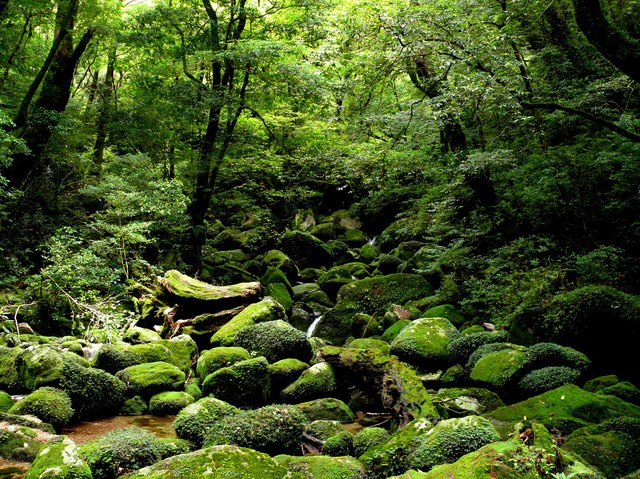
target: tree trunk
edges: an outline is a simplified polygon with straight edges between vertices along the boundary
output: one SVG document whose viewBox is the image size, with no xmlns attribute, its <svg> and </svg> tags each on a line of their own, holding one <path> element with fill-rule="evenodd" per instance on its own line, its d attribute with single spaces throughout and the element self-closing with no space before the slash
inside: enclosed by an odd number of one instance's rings
<svg viewBox="0 0 640 479">
<path fill-rule="evenodd" d="M 617 68 L 636 82 L 640 83 L 640 43 L 625 35 L 607 20 L 603 12 L 600 0 L 573 0 L 577 24 L 588 40 L 599 52 Z"/>
<path fill-rule="evenodd" d="M 100 103 L 96 125 L 96 139 L 94 147 L 92 171 L 97 177 L 101 173 L 104 157 L 104 151 L 106 143 L 108 122 L 111 116 L 111 112 L 113 100 L 114 76 L 114 66 L 116 58 L 116 48 L 115 46 L 110 49 L 104 83 L 99 90 Z"/>
<path fill-rule="evenodd" d="M 23 40 L 27 33 L 32 16 L 31 14 L 27 14 L 25 18 L 25 22 L 20 36 L 8 59 L 7 60 L 5 70 L 1 79 L 0 80 L 0 91 L 1 91 L 8 77 L 16 57 L 22 46 Z M 2 15 L 0 12 L 0 17 Z"/>
</svg>

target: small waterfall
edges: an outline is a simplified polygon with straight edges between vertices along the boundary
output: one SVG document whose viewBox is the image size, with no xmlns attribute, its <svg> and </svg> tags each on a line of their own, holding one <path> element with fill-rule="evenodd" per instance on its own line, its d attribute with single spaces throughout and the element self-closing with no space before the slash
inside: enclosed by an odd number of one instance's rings
<svg viewBox="0 0 640 479">
<path fill-rule="evenodd" d="M 315 318 L 315 319 L 309 327 L 307 331 L 307 338 L 311 338 L 313 335 L 317 326 L 322 319 L 323 319 L 323 315 L 319 315 L 319 316 Z"/>
<path fill-rule="evenodd" d="M 366 237 L 367 243 L 370 245 L 375 246 L 377 242 L 378 238 L 378 236 L 375 236 L 371 237 Z"/>
</svg>

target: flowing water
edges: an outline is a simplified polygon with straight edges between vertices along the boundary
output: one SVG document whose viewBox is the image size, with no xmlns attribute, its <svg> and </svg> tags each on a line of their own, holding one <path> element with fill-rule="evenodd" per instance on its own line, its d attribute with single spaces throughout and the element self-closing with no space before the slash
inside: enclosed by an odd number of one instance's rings
<svg viewBox="0 0 640 479">
<path fill-rule="evenodd" d="M 319 316 L 315 318 L 315 319 L 309 327 L 307 331 L 307 337 L 310 338 L 312 337 L 319 322 L 323 319 L 323 315 L 319 315 Z"/>
</svg>

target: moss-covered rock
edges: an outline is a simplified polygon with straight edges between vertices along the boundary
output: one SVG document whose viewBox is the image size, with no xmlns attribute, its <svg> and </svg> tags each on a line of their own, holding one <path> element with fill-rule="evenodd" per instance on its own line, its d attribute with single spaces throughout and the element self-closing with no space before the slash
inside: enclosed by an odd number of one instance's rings
<svg viewBox="0 0 640 479">
<path fill-rule="evenodd" d="M 161 416 L 178 414 L 177 413 L 181 410 L 194 402 L 194 398 L 188 393 L 181 391 L 166 391 L 153 395 L 149 401 L 149 412 L 154 415 Z"/>
<path fill-rule="evenodd" d="M 286 319 L 286 311 L 280 304 L 272 298 L 268 297 L 259 302 L 249 305 L 240 313 L 232 318 L 228 323 L 223 326 L 212 336 L 211 341 L 212 346 L 233 346 L 233 342 L 237 333 L 242 329 L 248 326 L 262 322 Z"/>
<path fill-rule="evenodd" d="M 328 420 L 335 420 L 344 423 L 349 423 L 356 420 L 356 416 L 346 403 L 340 399 L 330 398 L 323 398 L 297 404 L 295 407 L 299 409 L 306 417 L 308 421 L 319 420 L 323 419 Z"/>
<path fill-rule="evenodd" d="M 155 331 L 150 329 L 136 326 L 132 326 L 125 331 L 122 338 L 123 340 L 132 344 L 138 344 L 153 343 L 161 340 L 162 339 L 159 334 Z"/>
<path fill-rule="evenodd" d="M 264 254 L 262 261 L 263 271 L 270 267 L 274 267 L 279 269 L 292 281 L 298 278 L 299 272 L 295 262 L 284 253 L 278 250 L 270 250 Z"/>
<path fill-rule="evenodd" d="M 628 418 L 623 417 L 607 421 L 600 424 L 579 429 L 573 432 L 566 440 L 563 449 L 576 453 L 581 458 L 599 470 L 607 477 L 620 477 L 640 469 L 640 418 Z"/>
<path fill-rule="evenodd" d="M 385 441 L 375 446 L 369 448 L 359 459 L 365 466 L 369 477 L 373 479 L 383 479 L 394 474 L 400 474 L 409 469 L 408 462 L 408 456 L 413 450 L 412 441 L 418 437 L 425 435 L 433 428 L 433 424 L 426 418 L 421 418 L 410 422 L 404 427 L 398 430 L 394 433 Z"/>
<path fill-rule="evenodd" d="M 323 454 L 330 456 L 349 456 L 353 455 L 353 435 L 346 431 L 342 431 L 326 439 L 322 449 Z"/>
<path fill-rule="evenodd" d="M 159 439 L 149 432 L 137 427 L 129 427 L 122 429 L 117 429 L 109 432 L 104 435 L 89 441 L 79 447 L 80 454 L 90 469 L 94 479 L 114 479 L 121 474 L 121 471 L 134 471 L 157 462 L 165 457 L 164 454 L 170 454 L 174 452 L 171 448 L 167 448 Z"/>
<path fill-rule="evenodd" d="M 535 395 L 558 387 L 567 384 L 576 384 L 582 373 L 578 370 L 564 366 L 549 366 L 542 368 L 533 370 L 520 379 L 518 383 L 518 387 L 521 393 L 525 396 Z"/>
<path fill-rule="evenodd" d="M 360 462 L 349 456 L 342 457 L 316 456 L 307 455 L 302 457 L 297 456 L 279 455 L 274 458 L 277 463 L 286 466 L 291 473 L 300 474 L 303 479 L 365 479 L 366 476 L 364 468 Z"/>
<path fill-rule="evenodd" d="M 386 441 L 389 437 L 389 432 L 385 429 L 381 427 L 366 427 L 357 433 L 353 438 L 353 454 L 356 458 L 362 455 L 370 448 L 376 446 Z"/>
<path fill-rule="evenodd" d="M 203 447 L 218 445 L 229 444 L 246 447 L 272 455 L 279 454 L 293 454 L 299 450 L 302 435 L 306 418 L 297 408 L 293 407 L 277 405 L 270 405 L 258 409 L 242 411 L 234 415 L 224 417 L 213 424 L 204 442 Z"/>
<path fill-rule="evenodd" d="M 63 426 L 71 422 L 74 412 L 71 400 L 67 394 L 62 390 L 50 387 L 43 387 L 30 394 L 10 408 L 8 414 L 25 415 L 33 415 L 45 422 L 51 424 L 56 430 L 60 430 Z"/>
<path fill-rule="evenodd" d="M 7 412 L 13 405 L 13 401 L 11 395 L 7 393 L 4 391 L 0 391 L 0 412 Z"/>
<path fill-rule="evenodd" d="M 127 391 L 129 396 L 139 395 L 144 397 L 148 397 L 159 392 L 175 390 L 183 390 L 186 377 L 185 373 L 175 366 L 165 362 L 159 361 L 131 366 L 120 371 L 115 376 L 127 385 Z"/>
<path fill-rule="evenodd" d="M 495 392 L 482 388 L 444 388 L 439 390 L 433 397 L 433 403 L 438 409 L 441 415 L 446 418 L 464 416 L 472 414 L 479 415 L 504 406 L 503 402 Z"/>
<path fill-rule="evenodd" d="M 46 442 L 38 453 L 33 463 L 26 474 L 25 479 L 44 479 L 48 478 L 65 479 L 94 479 L 90 468 L 84 461 L 75 443 L 66 436 L 58 436 Z"/>
<path fill-rule="evenodd" d="M 391 343 L 391 353 L 396 355 L 402 360 L 421 367 L 435 368 L 447 364 L 449 357 L 448 346 L 451 341 L 460 337 L 460 333 L 448 319 L 430 317 L 416 320 L 401 331 Z"/>
<path fill-rule="evenodd" d="M 470 374 L 470 378 L 478 384 L 494 389 L 503 390 L 510 384 L 517 380 L 526 364 L 528 357 L 526 353 L 526 348 L 511 345 L 500 350 L 483 355 L 475 364 L 471 370 Z"/>
<path fill-rule="evenodd" d="M 94 367 L 99 368 L 112 374 L 116 373 L 131 366 L 158 361 L 171 362 L 171 353 L 169 349 L 160 342 L 155 343 L 131 345 L 122 343 L 120 344 L 104 344 L 99 350 L 95 358 Z"/>
<path fill-rule="evenodd" d="M 171 354 L 169 362 L 179 368 L 187 374 L 190 372 L 194 359 L 198 353 L 198 347 L 195 341 L 188 335 L 182 334 L 173 337 L 168 340 L 163 340 L 162 344 L 170 350 Z"/>
<path fill-rule="evenodd" d="M 342 425 L 339 421 L 331 420 L 315 420 L 305 425 L 304 433 L 324 442 L 328 438 L 344 431 Z"/>
<path fill-rule="evenodd" d="M 198 377 L 203 378 L 223 367 L 228 367 L 238 362 L 250 359 L 250 354 L 246 349 L 239 347 L 217 347 L 202 352 L 197 360 L 196 371 Z"/>
<path fill-rule="evenodd" d="M 448 319 L 454 326 L 458 327 L 462 326 L 465 321 L 464 317 L 453 305 L 449 304 L 442 304 L 444 305 L 435 306 L 428 309 L 419 317 L 424 318 L 434 318 L 439 317 Z"/>
<path fill-rule="evenodd" d="M 205 438 L 215 423 L 225 417 L 233 415 L 241 411 L 234 406 L 224 401 L 210 397 L 205 397 L 182 409 L 177 415 L 173 425 L 175 431 L 178 437 L 192 442 L 198 447 L 202 447 Z"/>
<path fill-rule="evenodd" d="M 265 404 L 268 400 L 271 392 L 270 383 L 270 378 L 267 360 L 262 356 L 236 363 L 231 366 L 219 369 L 205 378 L 202 384 L 203 394 L 210 395 L 238 406 L 257 406 Z"/>
<path fill-rule="evenodd" d="M 51 425 L 31 416 L 27 417 L 5 413 L 0 413 L 0 459 L 25 462 L 32 462 L 41 448 L 43 444 L 54 437 L 54 430 Z"/>
<path fill-rule="evenodd" d="M 398 335 L 403 329 L 412 323 L 412 321 L 407 319 L 400 319 L 395 322 L 386 329 L 381 336 L 380 339 L 386 342 L 391 343 Z"/>
<path fill-rule="evenodd" d="M 290 475 L 286 467 L 278 465 L 273 459 L 266 454 L 249 449 L 228 445 L 221 445 L 199 450 L 191 453 L 175 456 L 140 470 L 136 473 L 129 475 L 126 479 L 191 479 L 201 477 L 205 477 L 215 471 L 215 478 L 278 479 L 300 479 L 304 476 Z"/>
<path fill-rule="evenodd" d="M 352 318 L 352 335 L 357 338 L 364 339 L 369 336 L 378 336 L 384 332 L 384 317 L 375 317 L 365 313 L 356 313 Z"/>
<path fill-rule="evenodd" d="M 337 392 L 337 384 L 334 371 L 331 365 L 325 362 L 321 362 L 314 365 L 302 372 L 299 378 L 284 389 L 281 393 L 282 400 L 293 404 L 320 398 L 331 396 Z"/>
<path fill-rule="evenodd" d="M 25 391 L 26 389 L 23 385 L 18 368 L 18 361 L 22 354 L 22 350 L 18 348 L 8 347 L 0 345 L 0 388 L 11 393 L 17 393 Z"/>
<path fill-rule="evenodd" d="M 568 434 L 579 428 L 583 427 L 621 416 L 640 417 L 640 407 L 633 405 L 613 396 L 590 393 L 574 385 L 566 385 L 514 404 L 499 408 L 484 415 L 493 422 L 498 431 L 504 437 L 513 431 L 514 425 L 526 417 L 529 421 L 542 423 L 547 429 L 556 431 L 562 434 Z"/>
<path fill-rule="evenodd" d="M 132 398 L 126 399 L 123 403 L 119 412 L 118 411 L 118 415 L 127 416 L 138 416 L 143 415 L 148 413 L 149 409 L 147 402 L 139 396 L 135 396 Z"/>
<path fill-rule="evenodd" d="M 451 341 L 448 345 L 448 349 L 450 356 L 450 360 L 455 363 L 466 364 L 471 354 L 481 346 L 486 344 L 507 342 L 507 333 L 504 331 L 483 331 L 471 334 L 463 334 L 459 337 Z"/>
<path fill-rule="evenodd" d="M 309 233 L 301 231 L 287 231 L 280 240 L 280 249 L 291 258 L 295 261 L 298 266 L 302 268 L 327 266 L 331 264 L 333 257 L 333 253 L 327 244 Z"/>
<path fill-rule="evenodd" d="M 288 385 L 298 379 L 303 372 L 309 368 L 309 364 L 294 358 L 287 358 L 268 365 L 268 368 L 270 377 L 272 393 L 275 395 Z"/>
<path fill-rule="evenodd" d="M 416 437 L 411 444 L 412 450 L 408 457 L 408 465 L 413 469 L 427 470 L 437 465 L 454 462 L 465 454 L 472 452 L 489 443 L 499 440 L 499 435 L 491 423 L 485 418 L 478 416 L 468 416 L 441 421 L 436 426 L 426 434 Z"/>
<path fill-rule="evenodd" d="M 235 346 L 244 348 L 254 355 L 263 356 L 271 363 L 287 358 L 294 358 L 306 362 L 310 361 L 313 355 L 313 351 L 306 334 L 282 320 L 263 322 L 248 326 L 239 331 L 235 337 L 234 342 Z"/>
<path fill-rule="evenodd" d="M 620 379 L 615 375 L 606 375 L 597 377 L 588 381 L 584 384 L 583 389 L 589 392 L 597 392 L 602 389 L 607 387 L 612 386 L 620 382 Z"/>
<path fill-rule="evenodd" d="M 627 381 L 622 381 L 616 384 L 600 389 L 598 392 L 601 394 L 613 395 L 623 400 L 640 406 L 640 390 L 633 384 Z"/>
<path fill-rule="evenodd" d="M 265 296 L 271 297 L 284 307 L 283 308 L 287 311 L 290 311 L 293 306 L 294 302 L 291 296 L 292 293 L 289 287 L 288 289 L 284 283 L 275 282 L 271 283 L 266 287 Z"/>
<path fill-rule="evenodd" d="M 380 339 L 370 338 L 358 338 L 348 343 L 348 348 L 361 349 L 372 349 L 386 355 L 390 354 L 390 347 L 389 343 Z"/>
</svg>

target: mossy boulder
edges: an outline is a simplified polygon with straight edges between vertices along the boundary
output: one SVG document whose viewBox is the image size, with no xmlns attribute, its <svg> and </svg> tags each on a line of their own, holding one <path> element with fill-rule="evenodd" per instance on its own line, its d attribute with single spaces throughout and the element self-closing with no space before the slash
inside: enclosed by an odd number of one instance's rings
<svg viewBox="0 0 640 479">
<path fill-rule="evenodd" d="M 470 378 L 479 385 L 492 389 L 503 390 L 517 379 L 522 372 L 527 362 L 528 357 L 526 353 L 526 348 L 515 345 L 510 345 L 494 352 L 490 352 L 480 357 L 474 365 L 470 372 Z"/>
<path fill-rule="evenodd" d="M 299 451 L 302 434 L 306 420 L 305 415 L 294 407 L 278 405 L 271 405 L 251 410 L 245 410 L 233 415 L 223 417 L 213 424 L 204 442 L 203 447 L 217 445 L 230 444 L 242 447 L 246 447 L 272 455 L 279 454 L 292 454 Z"/>
<path fill-rule="evenodd" d="M 334 371 L 331 365 L 325 362 L 321 362 L 314 365 L 302 372 L 299 378 L 297 379 L 283 390 L 280 395 L 283 401 L 288 402 L 293 404 L 334 395 L 337 391 L 337 384 Z"/>
<path fill-rule="evenodd" d="M 454 462 L 465 454 L 472 452 L 485 445 L 500 439 L 499 435 L 489 420 L 480 416 L 466 416 L 466 417 L 444 420 L 436 424 L 434 428 L 426 434 L 416 437 L 412 442 L 412 451 L 408 457 L 408 464 L 410 468 L 415 469 L 428 470 L 437 465 Z"/>
<path fill-rule="evenodd" d="M 138 416 L 143 415 L 148 413 L 149 409 L 147 402 L 139 396 L 135 396 L 132 398 L 126 399 L 123 403 L 117 415 L 126 416 Z"/>
<path fill-rule="evenodd" d="M 283 308 L 287 311 L 290 311 L 293 306 L 294 302 L 291 296 L 290 288 L 287 288 L 285 284 L 277 282 L 269 284 L 266 288 L 265 292 L 265 296 L 271 297 L 284 307 Z"/>
<path fill-rule="evenodd" d="M 32 416 L 23 416 L 4 413 L 0 413 L 0 459 L 25 462 L 32 462 L 44 443 L 55 437 L 53 427 L 37 418 Z"/>
<path fill-rule="evenodd" d="M 346 431 L 342 431 L 326 439 L 322 448 L 323 454 L 330 456 L 349 456 L 353 455 L 353 435 Z"/>
<path fill-rule="evenodd" d="M 344 401 L 334 398 L 323 398 L 301 403 L 295 405 L 306 417 L 308 421 L 319 420 L 335 420 L 344 423 L 349 423 L 356 420 L 356 415 Z"/>
<path fill-rule="evenodd" d="M 0 412 L 7 412 L 13 405 L 13 401 L 11 395 L 7 393 L 4 391 L 0 391 Z"/>
<path fill-rule="evenodd" d="M 74 415 L 74 411 L 71 400 L 65 391 L 56 388 L 48 387 L 43 387 L 30 394 L 10 408 L 8 414 L 25 415 L 33 415 L 45 422 L 51 424 L 56 430 L 60 430 L 63 426 L 71 422 Z"/>
<path fill-rule="evenodd" d="M 612 395 L 631 403 L 635 404 L 640 406 L 640 390 L 633 384 L 627 381 L 622 381 L 618 383 L 604 388 L 597 392 L 601 394 Z"/>
<path fill-rule="evenodd" d="M 202 392 L 206 395 L 210 395 L 238 406 L 259 406 L 264 404 L 268 401 L 271 392 L 268 362 L 263 356 L 258 357 L 236 363 L 230 366 L 219 369 L 205 378 L 202 384 Z"/>
<path fill-rule="evenodd" d="M 403 329 L 412 323 L 412 321 L 408 319 L 399 319 L 388 327 L 383 333 L 380 338 L 382 340 L 386 342 L 391 343 Z"/>
<path fill-rule="evenodd" d="M 359 349 L 372 349 L 386 355 L 390 354 L 390 347 L 389 343 L 380 339 L 370 338 L 358 338 L 348 343 L 348 348 Z"/>
<path fill-rule="evenodd" d="M 274 458 L 277 463 L 286 467 L 293 473 L 300 474 L 302 478 L 309 479 L 366 479 L 366 472 L 363 466 L 357 459 L 347 456 L 343 457 L 315 456 L 310 455 L 301 457 L 297 456 L 279 455 Z"/>
<path fill-rule="evenodd" d="M 342 425 L 339 421 L 331 420 L 315 420 L 305 425 L 304 433 L 324 442 L 328 438 L 344 431 Z"/>
<path fill-rule="evenodd" d="M 126 479 L 191 479 L 201 477 L 205 477 L 215 471 L 215 478 L 278 479 L 301 479 L 305 476 L 291 475 L 286 467 L 277 464 L 271 457 L 266 454 L 249 449 L 230 445 L 221 445 L 199 450 L 191 453 L 174 456 L 140 470 L 136 473 L 129 475 Z"/>
<path fill-rule="evenodd" d="M 250 359 L 251 357 L 249 353 L 246 349 L 239 347 L 216 347 L 202 352 L 197 360 L 196 371 L 198 377 L 203 378 L 224 367 L 230 366 L 238 362 Z"/>
<path fill-rule="evenodd" d="M 519 392 L 524 396 L 528 396 L 538 394 L 558 387 L 567 384 L 576 384 L 581 376 L 581 371 L 564 366 L 549 366 L 542 368 L 533 370 L 521 378 L 518 383 Z"/>
<path fill-rule="evenodd" d="M 23 392 L 27 390 L 23 385 L 22 379 L 20 375 L 18 367 L 18 362 L 23 352 L 20 348 L 8 347 L 0 345 L 0 389 L 13 393 Z"/>
<path fill-rule="evenodd" d="M 294 358 L 306 362 L 310 361 L 313 355 L 313 350 L 305 333 L 295 328 L 283 320 L 263 322 L 245 327 L 236 334 L 233 345 L 243 348 L 257 356 L 263 356 L 271 363 L 287 358 Z"/>
<path fill-rule="evenodd" d="M 222 400 L 210 397 L 205 397 L 179 411 L 173 424 L 174 429 L 178 437 L 192 442 L 198 447 L 202 447 L 205 438 L 215 423 L 219 421 L 224 417 L 234 415 L 240 411 L 238 408 Z"/>
<path fill-rule="evenodd" d="M 43 386 L 54 386 L 58 384 L 63 377 L 63 354 L 52 347 L 48 345 L 31 346 L 23 351 L 17 364 L 22 385 L 28 390 L 31 391 Z"/>
<path fill-rule="evenodd" d="M 414 450 L 412 443 L 415 439 L 428 433 L 434 427 L 431 421 L 425 418 L 421 418 L 412 421 L 402 428 L 393 433 L 387 440 L 377 445 L 371 447 L 359 458 L 366 468 L 368 476 L 372 479 L 383 479 L 395 474 L 400 474 L 409 469 L 408 458 L 409 454 Z"/>
<path fill-rule="evenodd" d="M 481 346 L 488 344 L 502 343 L 506 342 L 508 336 L 505 331 L 485 331 L 483 330 L 479 332 L 468 334 L 461 333 L 461 336 L 451 341 L 447 346 L 449 353 L 451 362 L 462 364 L 466 364 L 472 354 Z"/>
<path fill-rule="evenodd" d="M 165 362 L 159 361 L 131 366 L 120 371 L 115 376 L 127 385 L 127 391 L 129 396 L 139 395 L 144 397 L 148 397 L 154 394 L 165 391 L 174 391 L 183 390 L 186 377 L 185 373 L 175 366 Z"/>
<path fill-rule="evenodd" d="M 232 346 L 236 335 L 241 329 L 254 324 L 282 319 L 286 319 L 286 312 L 282 305 L 269 296 L 261 301 L 247 306 L 243 311 L 232 318 L 228 323 L 223 326 L 211 337 L 211 346 Z"/>
<path fill-rule="evenodd" d="M 66 436 L 57 436 L 44 444 L 26 474 L 25 479 L 42 479 L 55 477 L 57 479 L 94 479 L 90 468 L 84 461 L 75 443 Z"/>
<path fill-rule="evenodd" d="M 105 344 L 99 349 L 94 362 L 94 367 L 101 369 L 110 373 L 114 374 L 128 367 L 145 363 L 160 361 L 171 363 L 171 351 L 160 342 L 155 343 L 130 345 L 125 343 L 117 344 Z"/>
<path fill-rule="evenodd" d="M 524 401 L 501 407 L 484 415 L 492 422 L 503 437 L 512 432 L 515 424 L 521 421 L 526 417 L 529 421 L 542 423 L 547 429 L 556 431 L 561 434 L 568 434 L 579 428 L 584 427 L 621 416 L 640 417 L 640 407 L 626 402 L 616 397 L 591 393 L 584 390 L 574 385 L 566 385 L 530 398 Z"/>
<path fill-rule="evenodd" d="M 162 441 L 157 438 L 151 433 L 140 428 L 131 426 L 127 428 L 113 430 L 95 439 L 89 441 L 79 447 L 79 453 L 91 470 L 92 475 L 94 479 L 114 479 L 121 474 L 122 470 L 134 471 L 157 462 L 169 455 L 188 451 L 188 445 L 184 444 L 181 451 L 177 451 L 173 448 L 167 448 Z"/>
<path fill-rule="evenodd" d="M 449 360 L 448 346 L 450 342 L 460 337 L 460 333 L 448 319 L 444 318 L 430 317 L 415 320 L 398 334 L 391 344 L 391 353 L 396 355 L 402 360 L 423 368 L 436 368 L 447 364 Z"/>
<path fill-rule="evenodd" d="M 309 368 L 309 364 L 294 358 L 287 358 L 268 365 L 272 392 L 274 395 L 279 393 L 285 387 L 299 378 L 303 371 L 307 370 Z"/>
<path fill-rule="evenodd" d="M 298 266 L 302 268 L 328 266 L 330 265 L 333 259 L 333 253 L 327 244 L 322 241 L 308 232 L 298 231 L 287 231 L 280 240 L 280 249 L 291 258 L 295 261 Z"/>
<path fill-rule="evenodd" d="M 140 344 L 153 343 L 161 340 L 162 339 L 156 331 L 146 328 L 136 326 L 132 326 L 125 331 L 122 338 L 123 340 L 132 344 Z"/>
<path fill-rule="evenodd" d="M 612 386 L 620 382 L 620 380 L 617 375 L 607 375 L 594 378 L 588 381 L 584 384 L 583 389 L 589 392 L 597 392 L 602 389 L 607 387 Z"/>
<path fill-rule="evenodd" d="M 299 272 L 295 262 L 284 253 L 278 250 L 270 250 L 265 253 L 262 259 L 262 263 L 263 271 L 267 270 L 270 267 L 274 267 L 280 269 L 289 279 L 293 280 L 297 279 Z"/>
<path fill-rule="evenodd" d="M 481 388 L 444 388 L 439 390 L 433 397 L 433 403 L 444 418 L 483 414 L 505 405 L 497 394 L 487 389 Z"/>
<path fill-rule="evenodd" d="M 389 438 L 389 432 L 385 429 L 381 427 L 366 427 L 353 436 L 353 455 L 356 457 L 363 455 L 368 449 L 384 442 Z"/>
<path fill-rule="evenodd" d="M 163 340 L 162 344 L 170 350 L 171 354 L 169 362 L 178 367 L 187 374 L 190 372 L 194 359 L 198 353 L 198 347 L 194 339 L 192 339 L 188 334 L 181 334 L 171 338 L 168 340 Z"/>
<path fill-rule="evenodd" d="M 439 317 L 448 319 L 454 326 L 458 327 L 462 326 L 465 321 L 464 317 L 453 305 L 449 304 L 443 304 L 441 305 L 435 306 L 428 309 L 421 314 L 420 318 L 434 318 Z"/>
<path fill-rule="evenodd" d="M 194 402 L 194 398 L 188 393 L 181 391 L 165 391 L 152 396 L 149 401 L 149 412 L 154 415 L 159 416 L 172 415 L 176 414 L 185 407 Z"/>
<path fill-rule="evenodd" d="M 591 465 L 595 467 L 607 477 L 621 477 L 640 469 L 640 418 L 632 418 L 622 417 L 604 422 L 600 424 L 579 429 L 573 432 L 567 439 L 563 446 L 564 449 L 576 454 Z"/>
</svg>

